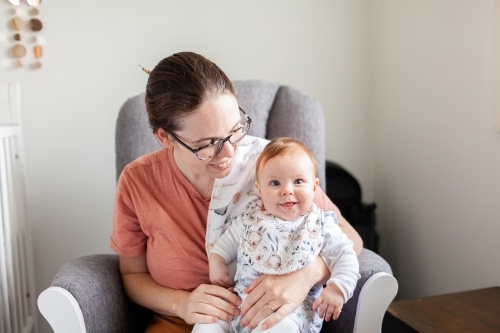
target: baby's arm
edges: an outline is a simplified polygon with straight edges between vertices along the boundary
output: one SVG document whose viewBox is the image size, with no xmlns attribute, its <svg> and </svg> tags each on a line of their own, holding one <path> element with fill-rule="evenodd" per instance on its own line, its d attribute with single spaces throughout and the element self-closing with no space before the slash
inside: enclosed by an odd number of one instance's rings
<svg viewBox="0 0 500 333">
<path fill-rule="evenodd" d="M 320 308 L 319 313 L 320 318 L 324 318 L 328 322 L 332 317 L 335 321 L 339 316 L 344 303 L 345 303 L 344 296 L 341 290 L 335 283 L 331 283 L 331 284 L 324 288 L 320 295 L 313 304 L 313 312 Z"/>
<path fill-rule="evenodd" d="M 238 249 L 239 229 L 239 225 L 238 220 L 235 220 L 215 243 L 213 248 L 209 255 L 209 277 L 212 284 L 227 288 L 235 285 L 229 276 L 227 264 L 231 262 L 236 258 Z"/>
<path fill-rule="evenodd" d="M 233 281 L 230 279 L 225 259 L 217 253 L 212 252 L 209 257 L 209 277 L 212 284 L 226 288 L 228 288 L 234 285 Z"/>
<path fill-rule="evenodd" d="M 327 282 L 327 286 L 313 304 L 314 311 L 320 306 L 320 316 L 324 315 L 327 321 L 333 316 L 334 320 L 338 318 L 343 305 L 352 295 L 356 286 L 357 281 L 360 277 L 359 272 L 359 264 L 352 243 L 342 231 L 335 222 L 335 213 L 325 213 L 326 222 L 324 228 L 325 235 L 324 244 L 320 255 L 330 269 L 331 277 Z"/>
</svg>

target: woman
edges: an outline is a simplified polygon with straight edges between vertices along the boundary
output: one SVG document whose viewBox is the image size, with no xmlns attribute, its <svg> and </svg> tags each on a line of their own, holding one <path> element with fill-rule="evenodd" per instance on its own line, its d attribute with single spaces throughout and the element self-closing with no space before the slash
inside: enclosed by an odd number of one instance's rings
<svg viewBox="0 0 500 333">
<path fill-rule="evenodd" d="M 192 324 L 214 322 L 219 319 L 228 320 L 240 313 L 239 307 L 241 302 L 231 291 L 209 284 L 207 252 L 234 216 L 243 211 L 245 206 L 256 194 L 253 190 L 255 161 L 267 141 L 245 135 L 252 121 L 238 106 L 233 87 L 229 79 L 214 63 L 196 53 L 184 52 L 165 58 L 151 71 L 146 90 L 146 103 L 150 126 L 164 149 L 146 155 L 127 165 L 118 181 L 111 241 L 111 247 L 120 257 L 120 268 L 125 289 L 131 300 L 157 313 L 146 333 L 167 332 L 191 332 Z M 262 275 L 246 291 L 249 295 L 241 306 L 242 318 L 239 325 L 255 328 L 261 320 L 271 315 L 261 327 L 271 327 L 297 308 L 313 285 L 326 282 L 330 272 L 319 257 L 315 262 L 299 271 L 283 276 Z M 359 234 L 341 217 L 338 224 L 353 242 L 357 254 L 361 252 L 362 244 Z M 321 190 L 313 201 L 324 210 L 338 210 Z M 272 301 L 273 307 L 267 305 Z"/>
</svg>

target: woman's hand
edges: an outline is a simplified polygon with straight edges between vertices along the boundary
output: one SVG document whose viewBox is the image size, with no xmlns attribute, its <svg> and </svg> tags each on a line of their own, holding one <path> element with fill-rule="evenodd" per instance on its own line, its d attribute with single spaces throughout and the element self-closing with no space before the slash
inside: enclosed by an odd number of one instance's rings
<svg viewBox="0 0 500 333">
<path fill-rule="evenodd" d="M 241 327 L 248 327 L 253 329 L 265 318 L 270 316 L 262 325 L 262 329 L 267 329 L 279 322 L 295 310 L 305 299 L 309 291 L 315 284 L 328 278 L 329 272 L 322 259 L 318 256 L 314 262 L 295 272 L 283 275 L 262 275 L 253 281 L 249 287 L 243 291 L 248 294 L 241 307 L 242 317 L 240 324 Z"/>
<path fill-rule="evenodd" d="M 234 316 L 240 315 L 240 310 L 236 307 L 241 304 L 241 300 L 234 294 L 226 289 L 218 286 L 203 284 L 191 292 L 182 291 L 182 293 L 174 306 L 174 311 L 177 315 L 185 320 L 188 324 L 203 323 L 215 323 L 219 319 L 226 321 L 232 320 Z"/>
<path fill-rule="evenodd" d="M 237 307 L 241 304 L 241 300 L 229 290 L 218 286 L 210 285 L 201 285 L 192 292 L 167 288 L 156 283 L 151 276 L 147 266 L 146 255 L 144 254 L 135 257 L 124 257 L 120 256 L 120 269 L 125 290 L 129 298 L 136 303 L 157 313 L 172 316 L 177 316 L 183 318 L 188 324 L 201 323 L 211 323 L 217 321 L 218 318 L 222 320 L 231 320 L 234 316 L 239 315 L 240 311 Z"/>
</svg>

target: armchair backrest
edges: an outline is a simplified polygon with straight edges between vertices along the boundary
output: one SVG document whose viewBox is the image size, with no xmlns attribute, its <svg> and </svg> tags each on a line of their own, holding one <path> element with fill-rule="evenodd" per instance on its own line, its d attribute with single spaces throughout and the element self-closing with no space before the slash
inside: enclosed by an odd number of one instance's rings
<svg viewBox="0 0 500 333">
<path fill-rule="evenodd" d="M 326 191 L 325 166 L 325 143 L 324 120 L 321 105 L 317 100 L 291 87 L 263 81 L 253 80 L 249 81 L 233 81 L 239 105 L 252 119 L 249 135 L 270 139 L 281 136 L 292 137 L 301 141 L 314 153 L 318 166 L 318 176 L 321 188 Z M 148 123 L 145 103 L 144 92 L 127 100 L 119 112 L 116 128 L 115 144 L 116 160 L 116 174 L 118 178 L 125 165 L 142 155 L 146 154 L 161 148 L 151 130 Z"/>
</svg>

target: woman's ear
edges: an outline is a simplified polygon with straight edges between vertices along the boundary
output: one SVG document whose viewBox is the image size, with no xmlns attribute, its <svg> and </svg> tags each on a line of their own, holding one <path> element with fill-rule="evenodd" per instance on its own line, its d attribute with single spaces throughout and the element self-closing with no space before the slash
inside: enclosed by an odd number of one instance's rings
<svg viewBox="0 0 500 333">
<path fill-rule="evenodd" d="M 163 128 L 159 128 L 154 133 L 158 141 L 163 147 L 170 148 L 172 147 L 172 142 L 170 136 Z"/>
</svg>

